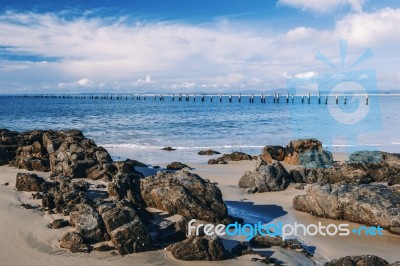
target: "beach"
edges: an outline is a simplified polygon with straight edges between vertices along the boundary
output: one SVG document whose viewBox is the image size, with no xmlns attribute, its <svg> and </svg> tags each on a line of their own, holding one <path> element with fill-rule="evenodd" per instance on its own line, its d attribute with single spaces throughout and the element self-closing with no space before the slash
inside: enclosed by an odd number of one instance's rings
<svg viewBox="0 0 400 266">
<path fill-rule="evenodd" d="M 0 250 L 0 256 L 4 265 L 19 265 L 23 264 L 42 265 L 48 261 L 58 265 L 82 264 L 89 265 L 130 265 L 134 264 L 149 265 L 165 264 L 174 265 L 228 265 L 259 264 L 250 260 L 258 255 L 247 255 L 219 262 L 185 262 L 174 259 L 170 252 L 163 250 L 132 254 L 121 256 L 111 252 L 71 253 L 59 247 L 59 240 L 63 234 L 74 229 L 68 226 L 57 230 L 49 228 L 49 224 L 53 219 L 60 218 L 62 214 L 49 214 L 36 210 L 26 210 L 21 207 L 21 203 L 40 204 L 40 200 L 33 200 L 30 192 L 18 192 L 15 188 L 15 177 L 17 173 L 28 171 L 7 166 L 0 166 L 0 184 L 9 183 L 9 186 L 0 186 L 0 234 L 2 238 Z M 217 185 L 221 190 L 224 202 L 228 205 L 230 214 L 244 218 L 248 222 L 262 221 L 266 223 L 280 221 L 284 223 L 290 223 L 297 222 L 306 224 L 322 222 L 322 224 L 339 223 L 339 221 L 314 217 L 310 214 L 294 210 L 292 202 L 295 195 L 305 194 L 304 190 L 295 189 L 295 184 L 291 184 L 285 191 L 248 194 L 238 187 L 238 181 L 245 171 L 253 170 L 255 166 L 255 161 L 247 161 L 231 162 L 225 165 L 211 165 L 195 163 L 186 163 L 193 169 L 189 171 L 195 173 Z M 316 236 L 300 237 L 301 241 L 314 250 L 314 256 L 309 258 L 295 251 L 280 248 L 256 249 L 260 254 L 264 254 L 285 262 L 289 265 L 321 265 L 329 260 L 349 255 L 376 255 L 392 263 L 398 260 L 397 248 L 400 244 L 400 237 L 385 231 L 384 236 L 374 238 L 372 244 L 370 238 L 361 236 L 333 237 Z M 180 215 L 169 215 L 164 212 L 154 209 L 150 209 L 159 221 L 164 219 L 177 220 Z M 237 237 L 223 240 L 226 249 L 230 249 L 243 238 Z M 137 167 L 146 175 L 154 174 L 157 170 L 149 168 Z M 48 177 L 49 173 L 36 172 L 40 177 Z M 338 154 L 336 158 L 343 159 L 344 154 Z M 294 168 L 286 164 L 287 169 Z"/>
</svg>

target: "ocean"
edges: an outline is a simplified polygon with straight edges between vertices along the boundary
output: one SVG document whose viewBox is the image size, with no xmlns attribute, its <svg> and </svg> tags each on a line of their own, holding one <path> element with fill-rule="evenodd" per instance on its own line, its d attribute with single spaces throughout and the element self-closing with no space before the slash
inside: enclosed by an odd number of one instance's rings
<svg viewBox="0 0 400 266">
<path fill-rule="evenodd" d="M 221 103 L 218 95 L 214 96 L 212 103 L 210 96 L 206 96 L 203 102 L 199 94 L 194 101 L 193 94 L 187 102 L 184 96 L 181 102 L 176 97 L 165 96 L 164 101 L 149 95 L 146 99 L 138 100 L 136 96 L 124 96 L 118 100 L 115 94 L 112 99 L 93 99 L 89 96 L 80 95 L 81 99 L 71 98 L 44 98 L 0 96 L 0 127 L 20 131 L 38 129 L 79 129 L 88 137 L 107 149 L 115 159 L 133 158 L 151 164 L 171 162 L 173 160 L 204 163 L 210 157 L 198 156 L 197 151 L 205 149 L 212 149 L 225 153 L 236 151 L 241 151 L 257 155 L 265 145 L 285 145 L 291 140 L 301 138 L 317 138 L 322 141 L 324 148 L 334 152 L 349 152 L 363 149 L 399 152 L 400 138 L 398 131 L 400 127 L 400 96 L 371 96 L 367 106 L 364 95 L 348 96 L 345 105 L 343 96 L 336 105 L 335 97 L 329 96 L 327 105 L 323 95 L 320 104 L 316 96 L 312 96 L 309 103 L 306 95 L 303 103 L 301 97 L 295 97 L 293 103 L 290 97 L 287 103 L 286 96 L 281 97 L 279 103 L 274 103 L 274 97 L 269 95 L 263 103 L 260 96 L 254 96 L 254 102 L 250 102 L 250 96 L 242 96 L 240 101 L 235 95 L 230 103 L 228 96 L 224 96 Z M 160 149 L 167 146 L 175 147 L 177 151 L 167 152 Z"/>
</svg>

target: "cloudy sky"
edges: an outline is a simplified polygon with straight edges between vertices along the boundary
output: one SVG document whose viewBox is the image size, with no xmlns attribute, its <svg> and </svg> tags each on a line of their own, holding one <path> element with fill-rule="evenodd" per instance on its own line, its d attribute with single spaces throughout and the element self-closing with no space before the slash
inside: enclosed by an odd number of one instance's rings
<svg viewBox="0 0 400 266">
<path fill-rule="evenodd" d="M 149 0 L 115 1 L 107 0 L 85 1 L 64 1 L 42 0 L 2 0 L 0 6 L 0 93 L 48 93 L 107 92 L 214 92 L 256 90 L 265 91 L 284 87 L 289 79 L 300 77 L 310 77 L 343 71 L 375 69 L 378 79 L 378 87 L 383 91 L 397 89 L 400 84 L 400 2 L 388 0 L 250 0 L 189 1 L 185 0 Z M 338 43 L 338 39 L 347 39 L 348 44 L 346 61 L 342 64 Z M 372 57 L 353 68 L 349 68 L 366 49 L 371 49 Z M 318 52 L 327 57 L 336 69 L 316 59 Z"/>
</svg>

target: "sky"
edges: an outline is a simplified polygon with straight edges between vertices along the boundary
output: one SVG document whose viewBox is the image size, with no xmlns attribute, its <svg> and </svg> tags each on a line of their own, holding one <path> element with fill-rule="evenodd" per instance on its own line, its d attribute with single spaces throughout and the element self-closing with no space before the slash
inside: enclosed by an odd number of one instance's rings
<svg viewBox="0 0 400 266">
<path fill-rule="evenodd" d="M 14 0 L 2 0 L 0 4 L 0 94 L 29 93 L 133 93 L 156 92 L 164 93 L 209 92 L 269 91 L 286 88 L 291 81 L 298 79 L 314 80 L 318 77 L 334 76 L 344 72 L 373 70 L 376 75 L 376 87 L 382 92 L 398 90 L 400 83 L 400 1 L 378 0 L 205 0 L 201 1 L 167 0 L 98 0 L 94 1 Z M 354 63 L 366 51 L 369 57 L 353 67 Z M 340 53 L 340 43 L 347 43 L 346 57 Z"/>
</svg>

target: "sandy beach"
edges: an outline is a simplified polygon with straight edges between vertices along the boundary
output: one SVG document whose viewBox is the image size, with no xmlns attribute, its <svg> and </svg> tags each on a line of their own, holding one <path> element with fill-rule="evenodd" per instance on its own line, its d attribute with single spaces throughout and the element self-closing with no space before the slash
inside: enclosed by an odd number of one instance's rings
<svg viewBox="0 0 400 266">
<path fill-rule="evenodd" d="M 168 251 L 163 250 L 133 254 L 125 256 L 117 255 L 113 252 L 72 253 L 59 248 L 59 240 L 63 234 L 74 229 L 70 226 L 55 230 L 47 227 L 53 219 L 60 218 L 60 214 L 49 215 L 38 210 L 27 210 L 21 207 L 21 203 L 40 204 L 40 200 L 33 200 L 29 192 L 18 192 L 15 188 L 15 177 L 17 173 L 28 171 L 13 168 L 8 166 L 0 166 L 0 184 L 10 183 L 0 187 L 0 234 L 2 238 L 0 250 L 0 256 L 4 265 L 42 265 L 50 261 L 54 265 L 130 265 L 134 264 L 149 265 L 165 264 L 174 265 L 237 265 L 260 264 L 249 259 L 259 256 L 253 255 L 248 255 L 229 260 L 218 262 L 184 262 L 174 259 Z M 237 185 L 238 181 L 245 171 L 252 170 L 255 166 L 255 161 L 239 161 L 225 165 L 187 164 L 193 168 L 191 171 L 214 183 L 221 189 L 224 200 L 228 207 L 231 214 L 242 217 L 249 221 L 276 222 L 291 223 L 295 221 L 306 224 L 321 222 L 324 225 L 339 222 L 334 220 L 317 218 L 309 214 L 294 210 L 292 204 L 293 197 L 305 193 L 305 190 L 296 190 L 294 184 L 290 185 L 285 191 L 250 194 L 245 193 Z M 385 231 L 385 236 L 373 238 L 373 243 L 369 237 L 354 236 L 342 237 L 337 236 L 331 237 L 316 236 L 300 238 L 314 253 L 312 260 L 295 251 L 280 248 L 260 249 L 254 249 L 258 252 L 288 263 L 287 265 L 305 265 L 322 264 L 329 260 L 349 255 L 363 255 L 368 254 L 377 255 L 392 263 L 399 259 L 397 251 L 400 244 L 400 238 Z M 155 214 L 155 219 L 177 220 L 180 215 L 171 215 L 155 209 L 148 209 Z M 223 242 L 228 251 L 243 238 L 226 238 Z M 155 174 L 155 169 L 141 167 L 137 169 L 148 175 Z M 39 177 L 48 177 L 49 173 L 38 172 Z"/>
</svg>

